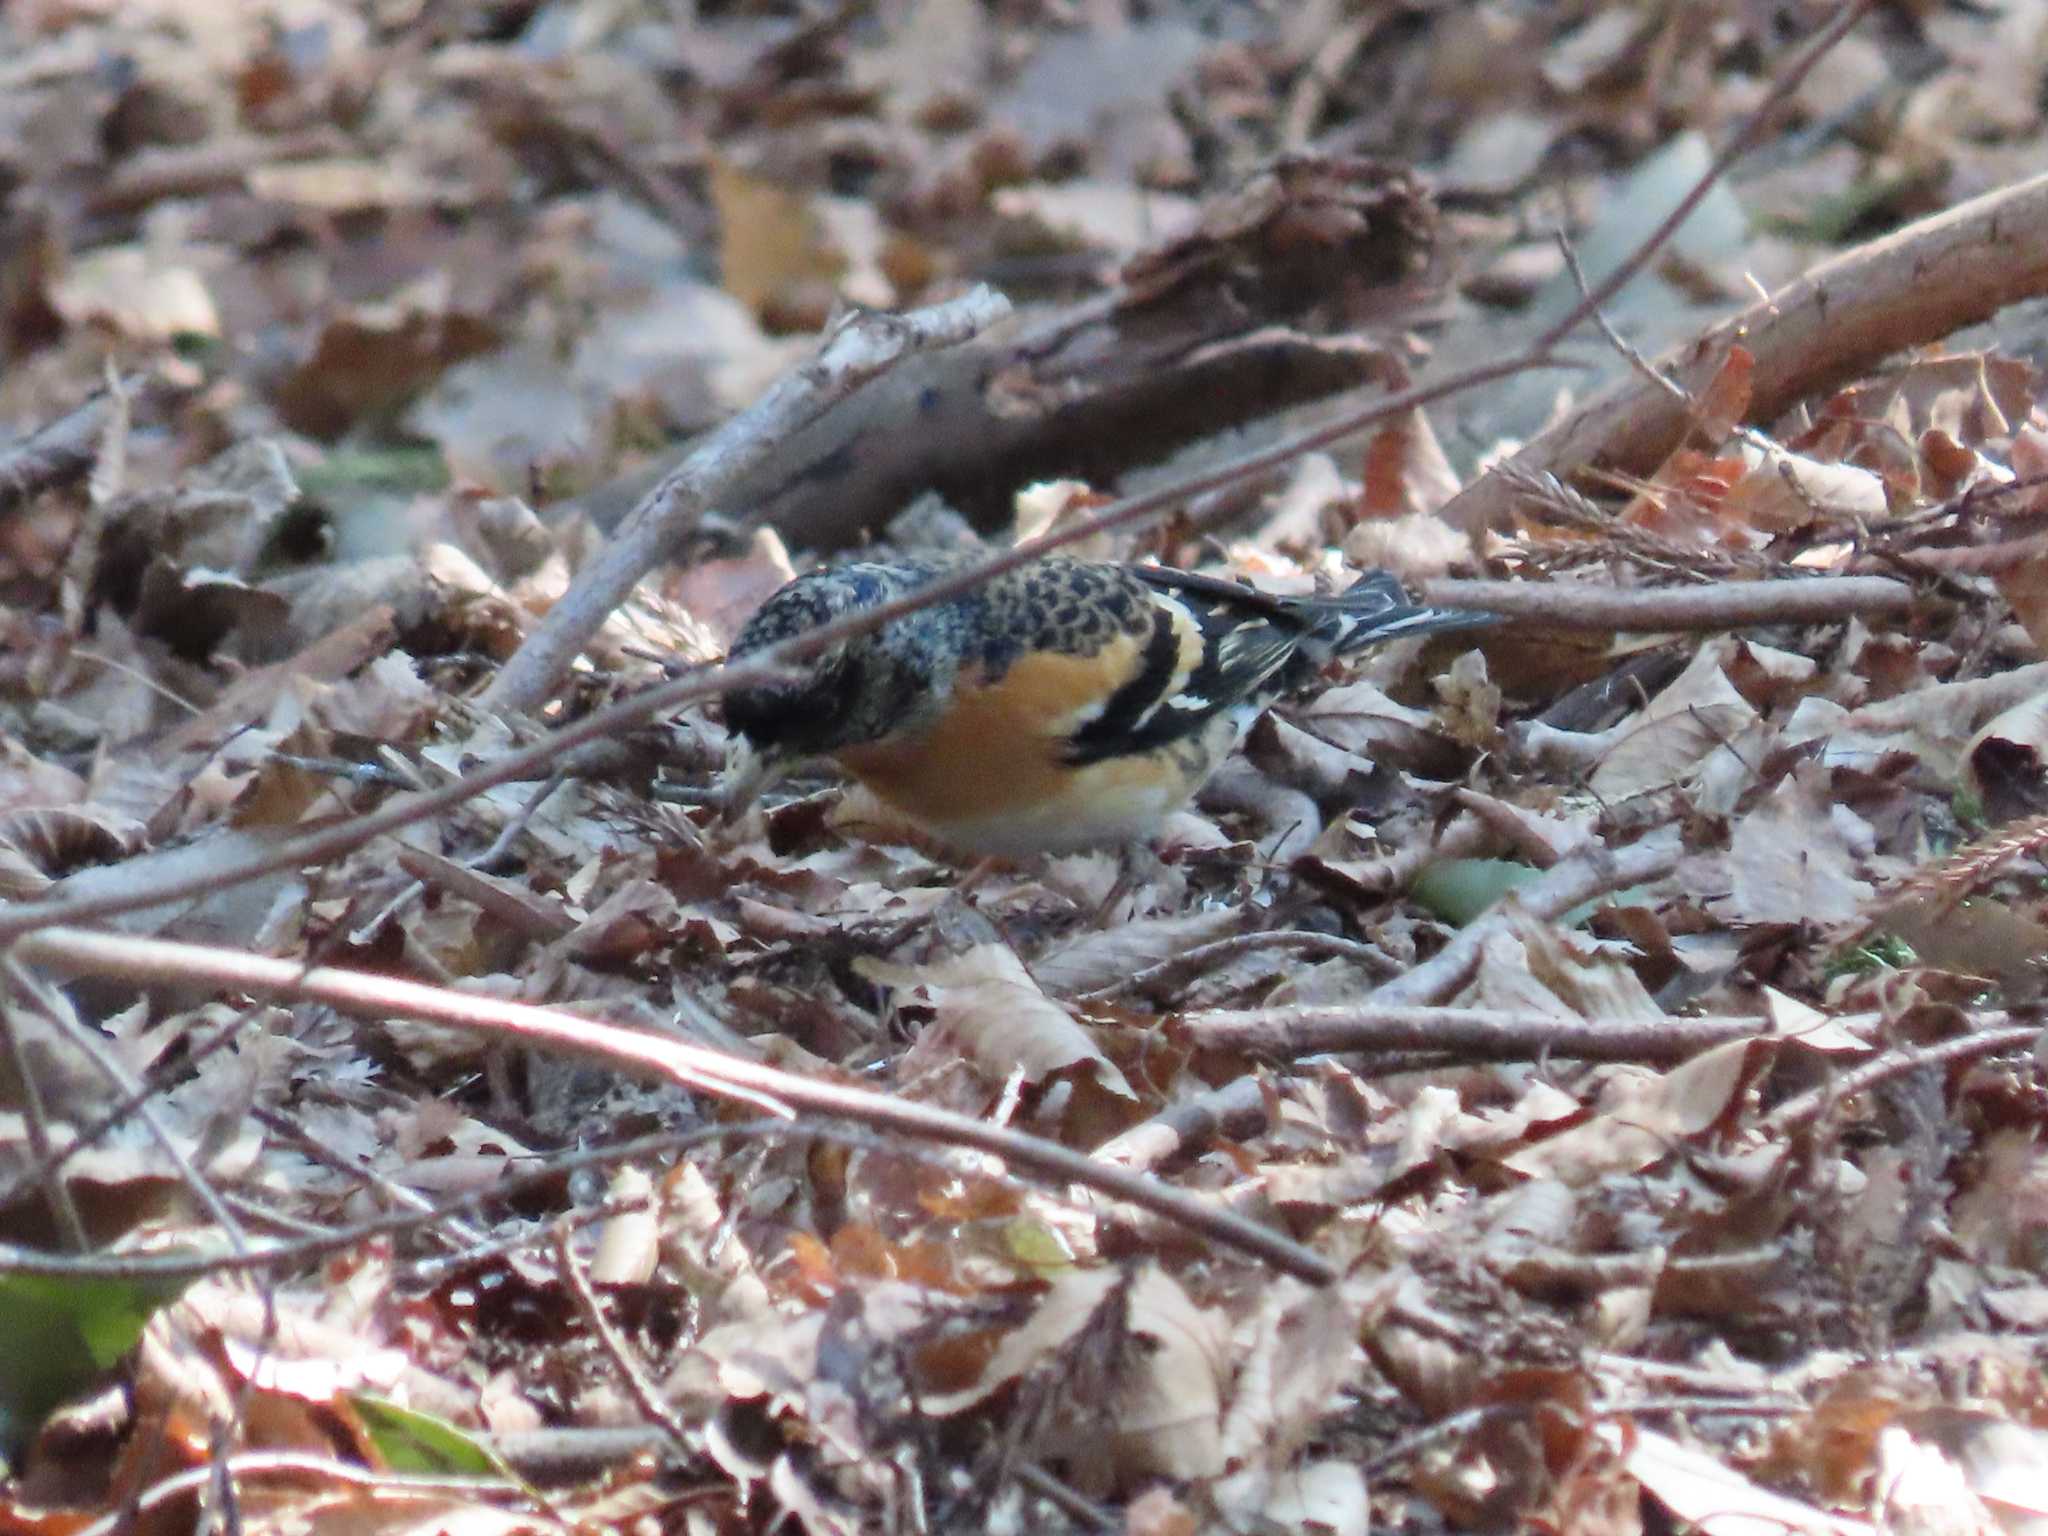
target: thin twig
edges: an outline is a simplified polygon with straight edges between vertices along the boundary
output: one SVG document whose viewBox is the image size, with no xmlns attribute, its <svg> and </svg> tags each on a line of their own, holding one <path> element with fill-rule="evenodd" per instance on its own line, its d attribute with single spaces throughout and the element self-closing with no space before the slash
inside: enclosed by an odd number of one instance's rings
<svg viewBox="0 0 2048 1536">
<path fill-rule="evenodd" d="M 241 1453 L 172 1475 L 144 1489 L 130 1511 L 116 1511 L 76 1531 L 73 1536 L 113 1536 L 130 1513 L 146 1513 L 180 1494 L 205 1486 L 216 1474 L 217 1467 L 227 1475 L 238 1478 L 276 1476 L 317 1477 L 350 1487 L 382 1492 L 390 1497 L 406 1493 L 469 1497 L 520 1495 L 520 1486 L 511 1479 L 424 1475 L 377 1471 L 357 1464 L 301 1452 L 257 1451 Z"/>
<path fill-rule="evenodd" d="M 1101 1506 L 1033 1462 L 1019 1462 L 1011 1468 L 1011 1474 L 1021 1485 L 1051 1502 L 1067 1515 L 1092 1530 L 1100 1532 L 1118 1532 L 1126 1529 L 1126 1525 Z"/>
<path fill-rule="evenodd" d="M 312 1160 L 411 1212 L 433 1218 L 433 1225 L 448 1227 L 447 1235 L 452 1244 L 477 1245 L 485 1240 L 481 1232 L 456 1216 L 441 1213 L 427 1197 L 328 1146 L 299 1126 L 290 1116 L 258 1106 L 249 1111 L 252 1119 Z"/>
<path fill-rule="evenodd" d="M 39 1185 L 62 1238 L 74 1251 L 85 1252 L 92 1246 L 90 1236 L 70 1192 L 67 1181 L 57 1172 L 58 1158 L 53 1145 L 47 1103 L 43 1094 L 38 1065 L 31 1057 L 21 1031 L 21 1021 L 14 999 L 0 994 L 0 1045 L 11 1075 L 18 1080 L 20 1097 L 25 1115 L 28 1145 L 37 1165 L 16 1182 L 15 1190 Z"/>
<path fill-rule="evenodd" d="M 1771 624 L 1828 622 L 1854 617 L 1901 613 L 1910 609 L 1915 598 L 1909 585 L 1881 577 L 1817 577 L 1779 580 L 1724 582 L 1715 585 L 1626 591 L 1592 583 L 1435 580 L 1420 584 L 1420 596 L 1428 603 L 1469 608 L 1535 621 L 1547 628 L 1642 631 L 1683 630 L 1716 631 Z"/>
<path fill-rule="evenodd" d="M 1337 935 L 1301 930 L 1273 930 L 1224 938 L 1201 945 L 1121 979 L 1069 999 L 1080 1005 L 1104 1001 L 1126 992 L 1154 992 L 1183 983 L 1242 956 L 1268 949 L 1293 951 L 1328 957 L 1351 959 L 1383 973 L 1393 962 L 1379 947 Z"/>
<path fill-rule="evenodd" d="M 1846 0 L 1775 77 L 1759 105 L 1743 118 L 1702 175 L 1649 235 L 1570 310 L 1538 338 L 1534 348 L 1548 351 L 1599 311 L 1653 260 L 1734 166 L 1771 125 L 1777 113 L 1791 100 L 1800 83 L 1872 8 L 1875 0 Z"/>
<path fill-rule="evenodd" d="M 2048 534 L 2035 534 L 2026 537 L 1988 544 L 1942 548 L 1894 549 L 1877 551 L 1871 556 L 1911 570 L 1923 570 L 1952 575 L 1996 575 L 2035 563 L 2048 556 Z"/>
<path fill-rule="evenodd" d="M 72 1258 L 0 1242 L 0 1273 L 16 1272 L 73 1278 L 189 1280 L 215 1274 L 296 1269 L 372 1240 L 417 1231 L 558 1181 L 566 1172 L 653 1156 L 686 1152 L 722 1139 L 795 1134 L 792 1122 L 756 1120 L 641 1138 L 631 1142 L 578 1150 L 503 1177 L 487 1189 L 472 1190 L 421 1210 L 387 1214 L 285 1242 L 253 1246 L 247 1253 L 199 1252 L 100 1252 Z M 411 1275 L 426 1284 L 494 1255 L 492 1247 L 416 1262 Z M 513 1251 L 539 1242 L 543 1234 L 538 1230 L 505 1241 L 497 1251 Z M 830 1138 L 834 1128 L 802 1130 L 801 1134 Z"/>
<path fill-rule="evenodd" d="M 955 1178 L 963 1172 L 957 1163 L 942 1160 L 937 1150 L 906 1146 L 843 1124 L 777 1119 L 708 1125 L 563 1153 L 505 1174 L 488 1188 L 471 1190 L 418 1210 L 388 1214 L 276 1244 L 254 1246 L 245 1254 L 103 1252 L 71 1257 L 0 1243 L 0 1273 L 17 1272 L 76 1278 L 129 1279 L 191 1279 L 218 1273 L 293 1270 L 376 1239 L 402 1235 L 476 1213 L 587 1168 L 608 1167 L 685 1154 L 713 1143 L 730 1140 L 811 1139 L 927 1164 Z M 470 1249 L 411 1262 L 404 1274 L 409 1282 L 427 1286 L 490 1259 L 544 1242 L 546 1229 L 536 1229 Z M 606 1219 L 631 1207 L 634 1202 L 608 1202 L 576 1214 L 579 1223 Z M 1017 1175 L 983 1166 L 972 1176 L 1011 1187 L 1025 1187 Z"/>
<path fill-rule="evenodd" d="M 674 1449 L 686 1458 L 695 1453 L 688 1430 L 609 1319 L 575 1254 L 572 1229 L 559 1223 L 555 1231 L 555 1247 L 559 1266 L 578 1309 L 643 1415 L 663 1430 Z"/>
<path fill-rule="evenodd" d="M 1285 1060 L 1323 1053 L 1365 1051 L 1445 1051 L 1465 1059 L 1526 1060 L 1548 1056 L 1594 1060 L 1670 1063 L 1729 1040 L 1770 1035 L 1770 1022 L 1758 1017 L 1722 1016 L 1661 1018 L 1633 1024 L 1466 1008 L 1360 1005 L 1281 1006 L 1261 1009 L 1207 1011 L 1186 1015 L 1178 1025 L 1199 1048 L 1233 1050 L 1267 1059 Z"/>
<path fill-rule="evenodd" d="M 1241 1140 L 1262 1133 L 1269 1124 L 1267 1084 L 1257 1075 L 1246 1075 L 1177 1103 L 1098 1146 L 1092 1156 L 1106 1163 L 1136 1170 L 1154 1171 L 1178 1161 L 1183 1156 L 1222 1137 Z"/>
<path fill-rule="evenodd" d="M 1991 1016 L 1979 1016 L 1982 1027 L 1968 1035 L 1931 1045 L 1903 1048 L 1885 1054 L 1789 1100 L 1777 1107 L 1764 1121 L 1761 1129 L 1768 1138 L 1777 1139 L 1805 1128 L 1835 1106 L 1888 1080 L 1930 1067 L 1946 1066 L 2028 1046 L 2042 1037 L 2043 1025 L 2000 1025 L 1991 1022 Z"/>
<path fill-rule="evenodd" d="M 614 1068 L 648 1073 L 715 1096 L 764 1106 L 784 1115 L 800 1110 L 988 1153 L 1046 1176 L 1076 1182 L 1164 1217 L 1316 1284 L 1335 1278 L 1334 1266 L 1314 1252 L 1264 1226 L 1151 1179 L 1105 1165 L 1055 1143 L 977 1119 L 870 1091 L 814 1080 L 704 1047 L 587 1020 L 559 1011 L 332 967 L 316 967 L 196 945 L 70 929 L 48 929 L 18 941 L 17 952 L 23 960 L 68 971 L 152 983 L 182 980 L 220 988 L 312 1000 L 355 1015 L 411 1017 L 479 1032 L 489 1038 L 596 1057 Z"/>
<path fill-rule="evenodd" d="M 202 1040 L 190 1044 L 175 1067 L 159 1067 L 139 1081 L 135 1087 L 49 1158 L 17 1174 L 12 1183 L 0 1188 L 0 1210 L 12 1204 L 22 1190 L 55 1176 L 76 1155 L 93 1146 L 132 1115 L 141 1103 L 168 1089 L 171 1075 L 189 1073 L 207 1058 L 234 1041 L 260 1008 L 252 1005 Z"/>
<path fill-rule="evenodd" d="M 150 1100 L 138 1077 L 124 1065 L 94 1032 L 81 1025 L 61 999 L 36 1000 L 52 1027 L 60 1032 L 112 1088 L 132 1100 L 135 1114 L 183 1183 L 222 1230 L 234 1251 L 246 1250 L 248 1237 L 211 1183 L 191 1161 Z M 48 984 L 27 971 L 18 952 L 0 954 L 0 968 L 19 996 L 33 998 Z"/>
<path fill-rule="evenodd" d="M 1651 836 L 1616 853 L 1596 844 L 1572 853 L 1538 879 L 1466 926 L 1434 958 L 1369 992 L 1361 1006 L 1376 1009 L 1436 1004 L 1463 984 L 1477 966 L 1483 947 L 1506 928 L 1515 909 L 1549 921 L 1600 895 L 1646 882 L 1669 872 L 1678 863 L 1679 847 L 1676 836 Z M 1256 1075 L 1246 1075 L 1139 1124 L 1098 1148 L 1095 1156 L 1124 1166 L 1153 1168 L 1227 1126 L 1264 1115 L 1264 1086 Z"/>
</svg>

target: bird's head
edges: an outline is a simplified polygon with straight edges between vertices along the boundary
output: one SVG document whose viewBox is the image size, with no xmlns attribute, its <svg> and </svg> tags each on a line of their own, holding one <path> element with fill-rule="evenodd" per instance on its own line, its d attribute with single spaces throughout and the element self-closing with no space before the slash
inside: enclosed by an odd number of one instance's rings
<svg viewBox="0 0 2048 1536">
<path fill-rule="evenodd" d="M 737 815 L 764 789 L 803 761 L 874 742 L 911 725 L 928 658 L 920 642 L 935 622 L 915 613 L 791 662 L 791 676 L 735 689 L 724 697 L 724 718 L 731 737 L 721 794 L 727 820 Z M 775 592 L 743 627 L 730 650 L 729 661 L 741 661 L 848 616 L 899 598 L 936 576 L 938 567 L 907 562 L 893 565 L 853 564 L 801 576 Z"/>
</svg>

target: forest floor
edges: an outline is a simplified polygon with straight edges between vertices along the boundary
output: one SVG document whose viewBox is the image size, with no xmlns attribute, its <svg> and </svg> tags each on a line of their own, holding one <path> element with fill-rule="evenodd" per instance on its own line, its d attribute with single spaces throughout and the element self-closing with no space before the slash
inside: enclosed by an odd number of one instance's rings
<svg viewBox="0 0 2048 1536">
<path fill-rule="evenodd" d="M 2038 1012 L 2048 946 L 2048 325 L 2048 6 L 1196 0 L 892 0 L 664 5 L 645 0 L 25 0 L 0 14 L 0 1349 L 0 1536 L 380 1531 L 1368 1531 L 2023 1532 L 2048 1523 L 2048 1064 Z M 1267 716 L 1131 882 L 1095 852 L 962 874 L 875 800 L 820 773 L 728 828 L 714 817 L 724 648 L 769 591 L 850 547 L 991 559 L 1031 538 L 1314 593 L 1375 566 L 1497 625 L 1378 650 Z"/>
</svg>

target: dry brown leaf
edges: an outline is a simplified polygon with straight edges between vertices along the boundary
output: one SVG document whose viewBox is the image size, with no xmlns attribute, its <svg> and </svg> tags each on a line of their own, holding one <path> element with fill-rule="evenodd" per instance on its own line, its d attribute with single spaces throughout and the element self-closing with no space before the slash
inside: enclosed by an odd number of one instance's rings
<svg viewBox="0 0 2048 1536">
<path fill-rule="evenodd" d="M 1724 514 L 1749 527 L 1778 535 L 1807 527 L 1818 519 L 1853 518 L 1871 520 L 1884 518 L 1889 510 L 1888 492 L 1882 477 L 1857 465 L 1819 461 L 1793 453 L 1773 452 L 1731 485 L 1720 506 Z"/>
<path fill-rule="evenodd" d="M 1056 996 L 1091 991 L 1129 977 L 1195 947 L 1228 937 L 1242 930 L 1246 915 L 1232 909 L 1136 920 L 1089 932 L 1030 961 L 1029 970 L 1040 985 Z"/>
<path fill-rule="evenodd" d="M 1423 410 L 1414 409 L 1378 430 L 1368 442 L 1360 477 L 1359 509 L 1363 519 L 1374 520 L 1435 513 L 1461 488 L 1461 481 L 1453 470 Z"/>
<path fill-rule="evenodd" d="M 1608 1174 L 1642 1170 L 1675 1153 L 1681 1144 L 1710 1130 L 1740 1102 L 1739 1096 L 1753 1082 L 1768 1052 L 1753 1042 L 1737 1041 L 1707 1050 L 1669 1073 L 1621 1072 L 1607 1079 L 1596 1113 L 1585 1122 L 1519 1150 L 1506 1159 L 1506 1165 L 1523 1173 L 1553 1177 L 1570 1186 L 1589 1186 Z"/>
<path fill-rule="evenodd" d="M 1675 1519 L 1706 1536 L 1868 1536 L 1876 1536 L 1877 1528 L 1865 1521 L 1829 1513 L 1762 1488 L 1704 1450 L 1688 1447 L 1651 1430 L 1613 1426 L 1599 1431 L 1624 1449 L 1626 1468 Z"/>
<path fill-rule="evenodd" d="M 56 313 L 72 325 L 104 327 L 131 340 L 165 343 L 180 337 L 214 337 L 220 335 L 221 316 L 202 273 L 194 266 L 146 246 L 116 246 L 99 249 L 79 259 L 51 290 L 49 300 Z"/>
<path fill-rule="evenodd" d="M 926 1413 L 946 1418 L 980 1404 L 997 1391 L 1050 1360 L 1067 1347 L 1090 1322 L 1124 1277 L 1112 1268 L 1070 1270 L 1055 1277 L 1022 1326 L 1005 1331 L 978 1381 L 950 1391 L 920 1393 L 920 1407 Z"/>
<path fill-rule="evenodd" d="M 1751 772 L 1739 747 L 1759 720 L 1756 711 L 1728 679 L 1726 668 L 1736 649 L 1731 640 L 1704 644 L 1682 674 L 1656 696 L 1638 717 L 1617 728 L 1591 777 L 1590 788 L 1604 801 L 1624 800 L 1684 781 L 1704 779 L 1716 787 L 1708 806 L 1732 802 L 1734 787 L 1746 782 Z"/>
<path fill-rule="evenodd" d="M 111 863 L 135 853 L 145 840 L 142 827 L 127 818 L 87 808 L 55 807 L 43 809 L 20 809 L 0 814 L 0 900 L 34 899 L 69 870 L 84 865 Z"/>
<path fill-rule="evenodd" d="M 1989 819 L 1998 824 L 2048 810 L 2048 697 L 2034 697 L 2000 713 L 1979 730 L 1964 749 L 1963 762 L 1967 785 L 1983 800 Z"/>
<path fill-rule="evenodd" d="M 1781 783 L 1762 804 L 1738 818 L 1733 828 L 1728 864 L 1732 885 L 1729 897 L 1718 905 L 1733 921 L 1838 924 L 1862 915 L 1875 889 L 1860 873 L 1876 842 L 1871 827 L 1828 793 L 1828 772 L 1810 761 Z"/>
<path fill-rule="evenodd" d="M 1100 1086 L 1125 1099 L 1136 1098 L 1126 1080 L 1069 1012 L 1046 996 L 1010 949 L 1000 945 L 982 945 L 959 955 L 917 967 L 867 959 L 856 961 L 856 968 L 866 979 L 906 994 L 921 994 L 937 1011 L 936 1027 L 946 1030 L 990 1082 L 1005 1082 L 1015 1073 L 1034 1086 L 1061 1074 L 1083 1071 Z"/>
</svg>

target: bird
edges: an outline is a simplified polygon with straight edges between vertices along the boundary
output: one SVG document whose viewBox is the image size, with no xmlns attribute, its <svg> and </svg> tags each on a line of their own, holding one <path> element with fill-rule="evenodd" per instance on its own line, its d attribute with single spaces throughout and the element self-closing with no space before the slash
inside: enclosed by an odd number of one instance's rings
<svg viewBox="0 0 2048 1536">
<path fill-rule="evenodd" d="M 1332 659 L 1385 641 L 1493 623 L 1489 613 L 1414 605 L 1393 574 L 1374 570 L 1335 596 L 1280 596 L 1240 582 L 1154 565 L 1053 557 L 1021 565 L 798 661 L 794 676 L 729 690 L 722 705 L 730 744 L 718 795 L 725 820 L 735 820 L 766 786 L 803 762 L 826 757 L 939 843 L 963 855 L 1012 861 L 1097 848 L 1143 846 L 1215 771 L 1269 704 L 1308 685 Z M 955 562 L 908 558 L 843 564 L 801 575 L 771 594 L 738 631 L 727 658 L 736 663 L 805 632 L 904 597 L 960 568 Z"/>
</svg>

